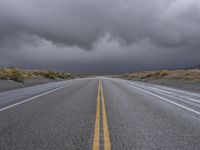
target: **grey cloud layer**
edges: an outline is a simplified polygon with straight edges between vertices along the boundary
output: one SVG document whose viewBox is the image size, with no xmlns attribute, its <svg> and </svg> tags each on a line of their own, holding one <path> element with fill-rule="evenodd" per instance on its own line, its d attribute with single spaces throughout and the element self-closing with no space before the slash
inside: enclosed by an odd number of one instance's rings
<svg viewBox="0 0 200 150">
<path fill-rule="evenodd" d="M 102 58 L 105 53 L 110 53 L 109 60 L 117 61 L 117 58 L 121 56 L 126 48 L 129 52 L 129 57 L 124 55 L 124 59 L 131 63 L 139 64 L 141 60 L 149 57 L 145 54 L 153 55 L 158 57 L 160 52 L 169 51 L 169 55 L 176 55 L 181 52 L 189 56 L 194 58 L 194 62 L 190 61 L 185 57 L 185 64 L 190 63 L 199 62 L 196 56 L 200 54 L 199 50 L 200 46 L 200 0 L 0 0 L 0 51 L 1 57 L 14 49 L 18 49 L 19 53 L 26 54 L 34 52 L 40 49 L 40 53 L 47 53 L 50 47 L 56 51 L 56 47 L 60 49 L 68 49 L 61 52 L 61 55 L 68 55 L 77 60 L 77 51 L 73 48 L 85 50 L 97 50 L 102 52 Z M 105 39 L 109 42 L 115 41 L 120 44 L 115 49 L 118 53 L 112 57 L 111 53 L 115 53 L 115 51 L 107 48 L 106 51 L 101 49 L 105 48 L 103 44 L 99 44 L 101 39 Z M 90 65 L 84 64 L 90 66 L 98 66 L 98 62 L 96 62 L 98 56 L 93 56 L 94 60 L 91 59 Z M 80 60 L 84 61 L 86 57 L 92 55 L 87 52 L 81 52 Z M 68 61 L 63 58 L 63 64 L 67 63 L 71 64 L 73 61 Z M 37 56 L 29 58 L 37 61 Z M 46 40 L 48 44 L 42 44 Z M 102 61 L 102 68 L 105 66 Z M 50 46 L 52 41 L 54 46 Z M 137 60 L 132 61 L 132 57 Z M 46 45 L 45 49 L 42 45 Z M 25 53 L 23 49 L 27 49 Z M 108 35 L 109 38 L 104 38 Z"/>
<path fill-rule="evenodd" d="M 18 35 L 25 34 L 32 34 L 51 41 L 58 44 L 65 44 L 69 46 L 78 46 L 86 49 L 91 48 L 98 39 L 108 33 L 113 37 L 126 44 L 131 44 L 145 38 L 149 38 L 152 42 L 161 46 L 180 46 L 188 44 L 198 44 L 200 40 L 200 30 L 199 26 L 200 22 L 200 2 L 197 0 L 151 0 L 102 0 L 100 1 L 92 0 L 18 0 L 0 0 L 0 16 L 1 20 L 0 31 L 1 41 L 5 38 L 11 38 Z"/>
</svg>

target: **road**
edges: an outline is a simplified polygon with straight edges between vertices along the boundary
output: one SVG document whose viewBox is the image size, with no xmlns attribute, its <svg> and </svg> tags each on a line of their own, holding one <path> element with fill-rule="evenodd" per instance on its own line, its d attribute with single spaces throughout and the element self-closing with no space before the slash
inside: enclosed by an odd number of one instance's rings
<svg viewBox="0 0 200 150">
<path fill-rule="evenodd" d="M 138 82 L 128 81 L 118 79 L 114 79 L 106 77 L 88 78 L 78 79 L 40 85 L 13 90 L 0 93 L 0 150 L 112 150 L 200 150 L 200 94 L 161 86 Z"/>
</svg>

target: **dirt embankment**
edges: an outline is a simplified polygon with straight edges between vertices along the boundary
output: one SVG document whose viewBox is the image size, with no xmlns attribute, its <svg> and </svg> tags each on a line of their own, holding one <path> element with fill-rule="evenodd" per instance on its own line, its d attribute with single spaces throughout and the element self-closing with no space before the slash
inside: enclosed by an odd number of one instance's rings
<svg viewBox="0 0 200 150">
<path fill-rule="evenodd" d="M 133 80 L 146 82 L 151 83 L 158 84 L 175 87 L 199 92 L 200 90 L 200 69 L 190 69 L 186 70 L 167 70 L 149 71 L 142 71 L 140 72 L 126 73 L 118 77 L 129 80 Z"/>
<path fill-rule="evenodd" d="M 63 80 L 71 79 L 75 78 L 73 74 L 64 72 L 59 72 L 43 70 L 28 70 L 16 68 L 4 68 L 0 69 L 0 91 L 3 91 L 28 86 L 45 83 L 58 81 Z"/>
</svg>

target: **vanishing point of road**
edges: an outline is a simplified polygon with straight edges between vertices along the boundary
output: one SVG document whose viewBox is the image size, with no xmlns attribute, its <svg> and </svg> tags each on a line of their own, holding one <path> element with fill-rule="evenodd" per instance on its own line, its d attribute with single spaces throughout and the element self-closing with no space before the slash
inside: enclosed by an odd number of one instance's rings
<svg viewBox="0 0 200 150">
<path fill-rule="evenodd" d="M 0 92 L 0 150 L 112 150 L 200 150 L 200 94 L 162 86 L 144 83 L 104 77 L 95 77 L 56 82 L 33 86 L 4 92 Z"/>
</svg>

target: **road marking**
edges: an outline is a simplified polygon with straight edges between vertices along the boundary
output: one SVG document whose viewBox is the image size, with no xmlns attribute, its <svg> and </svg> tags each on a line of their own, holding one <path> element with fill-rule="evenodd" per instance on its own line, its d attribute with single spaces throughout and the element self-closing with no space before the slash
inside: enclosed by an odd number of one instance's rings
<svg viewBox="0 0 200 150">
<path fill-rule="evenodd" d="M 0 107 L 0 112 L 3 111 L 4 111 L 11 108 L 24 103 L 37 98 L 45 95 L 59 90 L 64 88 L 74 83 L 72 83 L 72 82 L 68 84 L 54 89 L 46 92 L 44 92 L 40 94 L 27 99 L 25 99 L 21 101 L 8 106 L 1 108 Z"/>
<path fill-rule="evenodd" d="M 96 112 L 95 127 L 94 131 L 93 146 L 93 150 L 99 150 L 100 148 L 100 120 L 101 114 L 102 112 L 103 129 L 103 136 L 104 140 L 103 140 L 104 142 L 103 147 L 104 145 L 104 150 L 111 150 L 111 146 L 109 134 L 107 119 L 105 103 L 105 100 L 103 92 L 102 82 L 100 81 L 99 80 L 98 88 L 97 101 Z M 101 106 L 102 109 L 100 109 L 100 104 Z"/>
<path fill-rule="evenodd" d="M 105 101 L 103 91 L 102 82 L 100 82 L 101 84 L 101 92 L 102 106 L 102 111 L 103 115 L 102 113 L 103 118 L 103 122 L 104 136 L 104 150 L 111 150 L 111 147 L 110 140 L 108 127 L 107 118 L 105 105 Z"/>
<path fill-rule="evenodd" d="M 99 145 L 100 137 L 99 139 L 100 133 L 99 135 L 100 125 L 100 82 L 99 80 L 98 89 L 97 100 L 96 113 L 95 128 L 94 133 L 93 146 L 93 150 L 99 150 Z"/>
<path fill-rule="evenodd" d="M 139 90 L 145 93 L 149 94 L 153 96 L 161 99 L 168 102 L 180 107 L 192 112 L 197 114 L 200 115 L 200 112 L 192 109 L 183 105 L 180 104 L 172 101 L 163 97 L 160 96 L 148 91 L 140 88 L 132 85 L 133 84 L 126 83 L 122 81 L 122 83 L 123 83 L 134 88 Z"/>
</svg>

